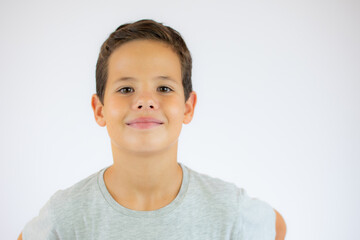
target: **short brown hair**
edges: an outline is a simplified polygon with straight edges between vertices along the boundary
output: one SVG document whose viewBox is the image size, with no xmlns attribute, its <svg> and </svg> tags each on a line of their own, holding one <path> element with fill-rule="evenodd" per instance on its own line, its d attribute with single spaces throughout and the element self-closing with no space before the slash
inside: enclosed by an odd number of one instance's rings
<svg viewBox="0 0 360 240">
<path fill-rule="evenodd" d="M 104 105 L 104 97 L 108 74 L 108 60 L 112 52 L 124 43 L 134 40 L 140 39 L 155 40 L 167 43 L 175 52 L 179 57 L 181 65 L 182 78 L 182 82 L 184 90 L 185 102 L 187 101 L 192 91 L 192 82 L 191 78 L 192 64 L 192 60 L 191 55 L 184 41 L 179 32 L 168 26 L 163 25 L 163 24 L 150 19 L 143 19 L 138 21 L 121 25 L 112 33 L 110 35 L 102 45 L 97 62 L 96 69 L 96 92 L 102 104 Z"/>
</svg>

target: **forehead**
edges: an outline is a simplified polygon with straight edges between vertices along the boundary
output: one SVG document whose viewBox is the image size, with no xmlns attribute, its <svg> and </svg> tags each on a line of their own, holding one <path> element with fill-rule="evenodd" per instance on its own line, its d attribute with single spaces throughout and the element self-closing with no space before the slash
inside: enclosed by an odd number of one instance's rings
<svg viewBox="0 0 360 240">
<path fill-rule="evenodd" d="M 115 77 L 123 76 L 130 77 L 137 77 L 143 75 L 164 75 L 181 80 L 181 65 L 179 57 L 169 45 L 160 41 L 150 40 L 132 40 L 132 41 L 125 43 L 119 47 L 110 55 L 108 63 L 108 76 L 109 80 Z"/>
</svg>

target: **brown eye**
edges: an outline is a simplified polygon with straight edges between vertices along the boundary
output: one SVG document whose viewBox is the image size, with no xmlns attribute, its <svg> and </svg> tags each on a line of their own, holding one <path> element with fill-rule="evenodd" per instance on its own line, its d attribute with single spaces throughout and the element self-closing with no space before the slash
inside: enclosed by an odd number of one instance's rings
<svg viewBox="0 0 360 240">
<path fill-rule="evenodd" d="M 162 86 L 158 88 L 162 89 L 166 88 L 164 89 L 169 89 L 164 91 L 166 92 L 169 92 L 174 91 L 170 88 L 165 86 Z"/>
<path fill-rule="evenodd" d="M 119 93 L 120 91 L 123 95 L 124 94 L 131 92 L 127 90 L 132 89 L 131 87 L 125 87 L 118 90 Z M 170 88 L 165 86 L 162 86 L 158 88 L 162 90 L 159 91 L 164 92 L 169 92 L 174 91 Z"/>
<path fill-rule="evenodd" d="M 129 91 L 125 91 L 125 92 L 121 90 L 126 89 L 133 89 L 129 87 L 125 87 L 123 88 L 122 88 L 118 91 L 122 93 L 127 93 Z"/>
</svg>

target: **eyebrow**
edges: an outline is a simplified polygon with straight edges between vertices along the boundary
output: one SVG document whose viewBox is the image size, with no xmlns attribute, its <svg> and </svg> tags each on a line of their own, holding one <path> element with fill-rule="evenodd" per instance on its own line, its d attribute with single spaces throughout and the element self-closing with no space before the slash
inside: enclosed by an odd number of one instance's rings
<svg viewBox="0 0 360 240">
<path fill-rule="evenodd" d="M 166 80 L 171 81 L 175 83 L 177 83 L 177 81 L 172 78 L 168 76 L 158 76 L 153 78 L 155 81 L 155 79 Z M 138 79 L 131 77 L 123 77 L 118 79 L 114 82 L 131 81 L 129 80 L 137 81 Z"/>
</svg>

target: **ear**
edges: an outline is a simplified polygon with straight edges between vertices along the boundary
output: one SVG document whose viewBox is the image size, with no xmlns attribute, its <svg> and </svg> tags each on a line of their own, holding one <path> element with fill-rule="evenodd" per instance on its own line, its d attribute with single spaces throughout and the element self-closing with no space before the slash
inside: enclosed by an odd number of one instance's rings
<svg viewBox="0 0 360 240">
<path fill-rule="evenodd" d="M 94 115 L 95 119 L 99 126 L 103 127 L 106 126 L 106 122 L 103 113 L 103 106 L 97 94 L 93 94 L 91 100 L 91 105 L 94 112 Z"/>
<path fill-rule="evenodd" d="M 183 123 L 186 124 L 190 123 L 193 117 L 195 108 L 197 101 L 197 95 L 195 91 L 192 91 L 188 99 L 185 104 L 185 109 Z"/>
</svg>

